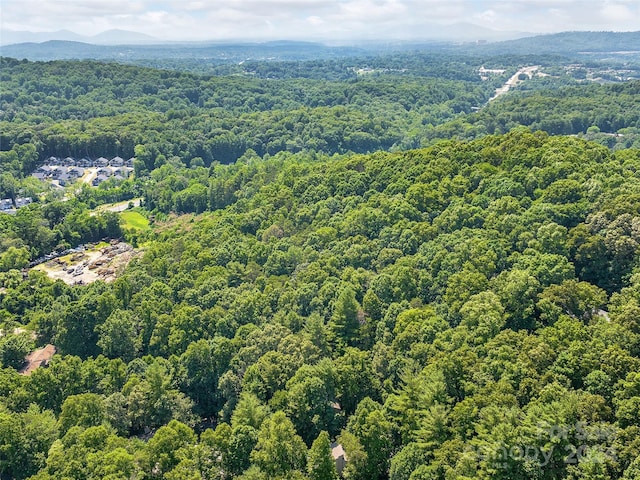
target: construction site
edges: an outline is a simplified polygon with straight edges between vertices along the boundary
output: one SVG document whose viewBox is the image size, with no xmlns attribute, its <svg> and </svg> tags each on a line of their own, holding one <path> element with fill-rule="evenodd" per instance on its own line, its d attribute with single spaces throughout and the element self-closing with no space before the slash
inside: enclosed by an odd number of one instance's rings
<svg viewBox="0 0 640 480">
<path fill-rule="evenodd" d="M 54 258 L 33 268 L 43 271 L 52 279 L 59 279 L 70 285 L 79 285 L 88 284 L 100 280 L 111 282 L 115 280 L 118 275 L 135 256 L 139 254 L 130 244 L 113 239 L 109 244 L 88 245 L 83 249 L 67 255 Z"/>
</svg>

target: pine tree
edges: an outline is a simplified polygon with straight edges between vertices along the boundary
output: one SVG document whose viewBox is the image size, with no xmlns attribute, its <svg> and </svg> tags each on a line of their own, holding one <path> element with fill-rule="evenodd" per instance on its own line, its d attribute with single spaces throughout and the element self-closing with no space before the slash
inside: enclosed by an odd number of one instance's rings
<svg viewBox="0 0 640 480">
<path fill-rule="evenodd" d="M 251 454 L 251 461 L 270 477 L 285 476 L 290 474 L 292 470 L 302 470 L 305 466 L 307 449 L 301 437 L 296 434 L 295 427 L 282 411 L 278 411 L 262 423 L 258 436 L 258 442 Z"/>
<path fill-rule="evenodd" d="M 321 431 L 316 439 L 311 446 L 308 457 L 307 466 L 308 476 L 310 480 L 337 480 L 338 476 L 333 458 L 331 452 L 330 438 L 326 431 Z"/>
<path fill-rule="evenodd" d="M 354 341 L 357 337 L 359 326 L 358 314 L 360 307 L 356 299 L 354 290 L 349 285 L 340 292 L 336 301 L 332 317 L 329 324 L 334 345 L 353 345 Z"/>
</svg>

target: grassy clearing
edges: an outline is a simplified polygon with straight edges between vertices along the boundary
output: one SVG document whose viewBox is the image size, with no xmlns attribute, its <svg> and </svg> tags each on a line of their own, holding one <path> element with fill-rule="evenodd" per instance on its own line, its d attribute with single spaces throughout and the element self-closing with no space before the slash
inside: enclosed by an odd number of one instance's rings
<svg viewBox="0 0 640 480">
<path fill-rule="evenodd" d="M 124 222 L 123 228 L 127 229 L 144 230 L 149 230 L 149 220 L 142 215 L 138 212 L 132 211 L 125 211 L 120 214 Z"/>
</svg>

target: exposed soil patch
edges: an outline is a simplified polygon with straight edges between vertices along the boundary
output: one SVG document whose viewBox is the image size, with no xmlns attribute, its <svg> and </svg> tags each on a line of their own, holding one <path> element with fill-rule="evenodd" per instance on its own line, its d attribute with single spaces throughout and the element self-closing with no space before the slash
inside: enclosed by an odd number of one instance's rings
<svg viewBox="0 0 640 480">
<path fill-rule="evenodd" d="M 34 268 L 43 271 L 52 279 L 60 279 L 69 284 L 88 284 L 100 280 L 107 282 L 113 282 L 132 259 L 141 253 L 127 243 L 114 241 L 110 244 L 99 248 L 95 247 L 51 260 Z"/>
</svg>

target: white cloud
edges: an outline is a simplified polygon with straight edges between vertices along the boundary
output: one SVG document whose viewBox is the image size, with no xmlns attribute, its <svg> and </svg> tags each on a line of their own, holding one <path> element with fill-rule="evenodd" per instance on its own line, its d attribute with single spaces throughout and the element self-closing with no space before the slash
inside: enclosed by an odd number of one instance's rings
<svg viewBox="0 0 640 480">
<path fill-rule="evenodd" d="M 481 24 L 491 26 L 495 26 L 498 21 L 498 16 L 495 10 L 491 9 L 481 12 L 473 17 Z"/>
<path fill-rule="evenodd" d="M 619 4 L 606 4 L 601 8 L 600 12 L 603 18 L 607 19 L 609 21 L 619 22 L 623 22 L 627 20 L 633 16 L 633 12 L 627 5 Z"/>
<path fill-rule="evenodd" d="M 640 1 L 636 0 L 338 0 L 332 1 L 314 0 L 83 0 L 2 0 L 1 28 L 15 30 L 50 31 L 67 29 L 83 34 L 94 34 L 104 30 L 116 28 L 134 30 L 165 39 L 204 39 L 245 38 L 249 39 L 286 38 L 294 39 L 411 37 L 423 35 L 434 24 L 473 23 L 498 30 L 540 32 L 575 30 L 637 30 L 640 26 Z"/>
<path fill-rule="evenodd" d="M 322 25 L 325 23 L 323 19 L 321 17 L 317 16 L 313 15 L 315 16 L 311 16 L 307 17 L 306 21 L 311 25 L 315 27 Z"/>
</svg>

